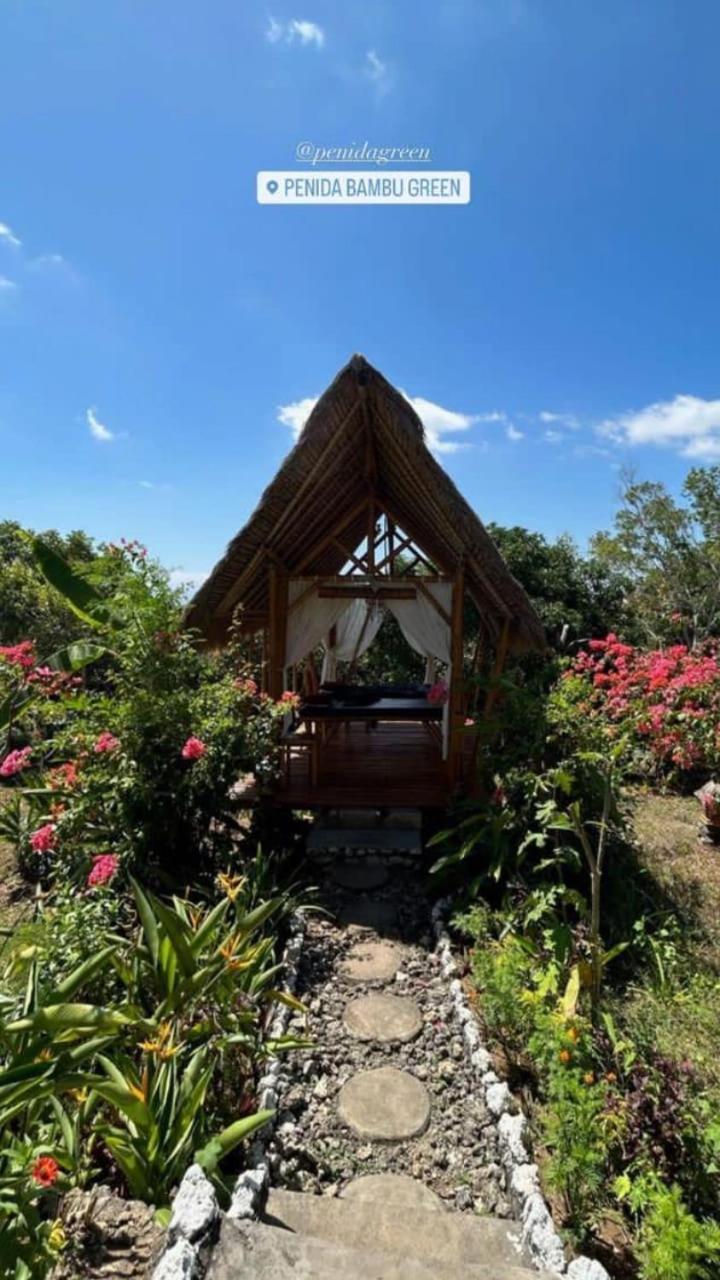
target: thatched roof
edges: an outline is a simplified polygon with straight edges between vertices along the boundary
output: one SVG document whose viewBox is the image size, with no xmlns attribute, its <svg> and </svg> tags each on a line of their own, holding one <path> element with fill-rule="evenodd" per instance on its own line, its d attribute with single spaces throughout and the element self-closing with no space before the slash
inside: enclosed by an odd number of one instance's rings
<svg viewBox="0 0 720 1280">
<path fill-rule="evenodd" d="M 236 606 L 242 605 L 245 624 L 256 629 L 267 624 L 270 562 L 280 565 L 291 574 L 332 576 L 339 573 L 348 558 L 329 536 L 345 515 L 352 517 L 341 538 L 346 547 L 359 546 L 367 531 L 367 501 L 371 493 L 443 573 L 453 573 L 462 562 L 467 593 L 473 598 L 488 634 L 496 635 L 505 619 L 511 622 L 511 647 L 517 651 L 545 647 L 544 631 L 537 615 L 482 524 L 426 445 L 422 424 L 406 398 L 360 355 L 356 355 L 339 373 L 314 408 L 296 444 L 263 495 L 258 506 L 187 608 L 186 624 L 197 628 L 212 642 L 222 641 Z"/>
</svg>

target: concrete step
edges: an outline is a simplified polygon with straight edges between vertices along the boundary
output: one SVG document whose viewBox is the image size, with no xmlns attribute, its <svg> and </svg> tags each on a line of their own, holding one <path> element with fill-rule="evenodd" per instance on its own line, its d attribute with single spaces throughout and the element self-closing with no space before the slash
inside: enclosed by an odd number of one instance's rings
<svg viewBox="0 0 720 1280">
<path fill-rule="evenodd" d="M 224 1218 L 218 1242 L 212 1254 L 205 1280 L 534 1280 L 557 1280 L 548 1273 L 540 1273 L 515 1265 L 508 1266 L 498 1261 L 474 1264 L 437 1263 L 380 1251 L 374 1243 L 355 1248 L 254 1221 L 240 1223 Z M 430 1210 L 435 1220 L 445 1216 Z"/>
<path fill-rule="evenodd" d="M 271 1190 L 263 1217 L 266 1223 L 309 1237 L 358 1250 L 373 1250 L 442 1265 L 443 1275 L 452 1267 L 460 1271 L 468 1266 L 507 1267 L 529 1267 L 529 1259 L 520 1253 L 517 1225 L 504 1220 L 454 1212 L 444 1213 L 405 1205 L 401 1207 L 385 1200 L 352 1201 L 281 1190 Z"/>
<path fill-rule="evenodd" d="M 422 837 L 420 831 L 410 830 L 375 828 L 314 827 L 307 836 L 306 847 L 310 853 L 336 849 L 369 850 L 382 852 L 420 855 L 422 851 Z"/>
</svg>

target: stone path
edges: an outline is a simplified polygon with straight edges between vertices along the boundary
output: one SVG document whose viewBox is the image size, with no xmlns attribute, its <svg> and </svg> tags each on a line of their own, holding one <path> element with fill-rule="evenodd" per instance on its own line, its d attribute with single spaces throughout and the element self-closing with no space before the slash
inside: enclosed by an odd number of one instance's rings
<svg viewBox="0 0 720 1280">
<path fill-rule="evenodd" d="M 313 916 L 309 922 L 297 993 L 310 1010 L 307 1019 L 297 1014 L 290 1029 L 310 1035 L 317 1046 L 310 1052 L 287 1057 L 280 1086 L 281 1112 L 269 1155 L 274 1187 L 291 1191 L 311 1191 L 338 1198 L 377 1199 L 381 1185 L 404 1205 L 444 1207 L 503 1217 L 511 1216 L 498 1159 L 496 1129 L 471 1076 L 444 979 L 433 956 L 428 905 L 411 871 L 348 862 L 334 867 L 323 904 L 332 916 Z"/>
</svg>

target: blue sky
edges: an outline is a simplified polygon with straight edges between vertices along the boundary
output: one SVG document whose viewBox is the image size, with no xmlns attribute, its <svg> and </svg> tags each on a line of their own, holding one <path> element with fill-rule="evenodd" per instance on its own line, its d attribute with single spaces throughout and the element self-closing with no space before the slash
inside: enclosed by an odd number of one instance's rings
<svg viewBox="0 0 720 1280">
<path fill-rule="evenodd" d="M 302 402 L 317 395 L 354 350 L 360 350 L 419 405 L 444 464 L 484 518 L 583 538 L 612 519 L 622 466 L 677 488 L 690 465 L 720 460 L 720 375 L 718 370 L 720 11 L 712 0 L 606 0 L 395 0 L 394 4 L 319 0 L 209 0 L 205 5 L 172 0 L 4 0 L 0 9 L 0 514 L 40 527 L 83 527 L 100 538 L 139 537 L 167 564 L 191 576 L 206 572 L 247 516 L 290 445 Z M 293 169 L 296 144 L 344 145 L 430 146 L 436 168 L 470 170 L 474 194 L 468 207 L 267 207 L 254 200 L 257 169 Z"/>
</svg>

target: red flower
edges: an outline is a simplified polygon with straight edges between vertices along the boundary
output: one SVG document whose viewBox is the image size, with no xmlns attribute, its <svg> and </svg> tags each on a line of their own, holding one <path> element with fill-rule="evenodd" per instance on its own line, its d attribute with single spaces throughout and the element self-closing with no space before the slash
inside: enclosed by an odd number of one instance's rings
<svg viewBox="0 0 720 1280">
<path fill-rule="evenodd" d="M 87 877 L 87 887 L 92 888 L 107 884 L 116 874 L 119 866 L 119 857 L 112 853 L 93 855 L 93 865 Z"/>
<path fill-rule="evenodd" d="M 51 1187 L 56 1181 L 60 1172 L 59 1166 L 56 1160 L 52 1156 L 45 1155 L 37 1158 L 32 1167 L 31 1172 L 32 1179 L 40 1186 L 47 1189 Z"/>
<path fill-rule="evenodd" d="M 8 754 L 0 765 L 0 778 L 12 777 L 24 769 L 29 763 L 32 752 L 30 747 L 14 750 Z"/>
<path fill-rule="evenodd" d="M 94 745 L 94 752 L 98 754 L 112 752 L 120 747 L 120 742 L 113 734 L 108 731 L 103 731 L 99 736 Z"/>
<path fill-rule="evenodd" d="M 78 771 L 76 762 L 67 762 L 51 770 L 49 781 L 50 789 L 61 789 L 65 788 L 70 789 L 76 785 L 78 781 Z"/>
<path fill-rule="evenodd" d="M 48 823 L 39 828 L 30 835 L 30 844 L 33 850 L 37 853 L 43 853 L 50 852 L 55 848 L 56 842 L 56 835 L 54 823 Z"/>
<path fill-rule="evenodd" d="M 298 695 L 291 691 L 288 690 L 284 691 L 279 700 L 279 705 L 295 708 L 299 705 L 300 699 Z"/>
<path fill-rule="evenodd" d="M 190 736 L 186 741 L 182 749 L 181 754 L 184 759 L 192 761 L 199 759 L 206 753 L 207 749 L 206 745 L 202 740 L 195 736 Z"/>
<path fill-rule="evenodd" d="M 428 689 L 427 698 L 428 702 L 443 704 L 447 701 L 448 693 L 448 687 L 445 681 L 439 680 Z"/>
</svg>

